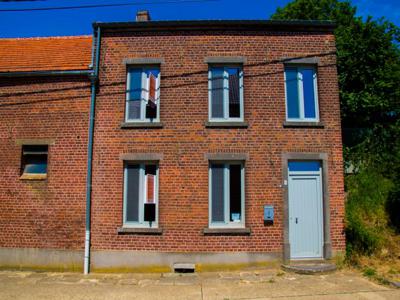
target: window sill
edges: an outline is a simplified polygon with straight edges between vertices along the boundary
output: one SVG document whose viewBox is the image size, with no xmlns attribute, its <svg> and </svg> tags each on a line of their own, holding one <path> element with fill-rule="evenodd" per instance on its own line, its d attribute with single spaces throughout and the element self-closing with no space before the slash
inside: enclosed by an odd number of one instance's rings
<svg viewBox="0 0 400 300">
<path fill-rule="evenodd" d="M 46 180 L 47 178 L 47 174 L 24 174 L 20 176 L 20 179 L 23 180 Z"/>
<path fill-rule="evenodd" d="M 133 234 L 152 235 L 162 235 L 163 231 L 162 228 L 136 228 L 122 227 L 117 229 L 117 233 L 120 234 Z"/>
<path fill-rule="evenodd" d="M 251 232 L 250 228 L 204 228 L 203 230 L 203 234 L 206 235 L 249 235 L 252 233 Z"/>
<path fill-rule="evenodd" d="M 120 126 L 121 129 L 138 128 L 163 128 L 163 124 L 160 122 L 122 122 Z"/>
<path fill-rule="evenodd" d="M 283 127 L 286 128 L 324 128 L 324 124 L 321 122 L 308 122 L 290 121 L 286 121 L 283 123 Z"/>
<path fill-rule="evenodd" d="M 235 121 L 217 122 L 208 121 L 206 122 L 205 123 L 205 127 L 208 128 L 248 128 L 248 123 L 243 121 Z"/>
</svg>

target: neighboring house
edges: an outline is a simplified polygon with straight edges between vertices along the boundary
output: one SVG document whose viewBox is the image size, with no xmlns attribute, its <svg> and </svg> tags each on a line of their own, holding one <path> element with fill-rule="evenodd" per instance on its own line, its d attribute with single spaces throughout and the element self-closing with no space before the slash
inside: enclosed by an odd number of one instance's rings
<svg viewBox="0 0 400 300">
<path fill-rule="evenodd" d="M 52 266 L 58 268 L 81 268 L 82 254 L 85 231 L 85 189 L 90 93 L 90 83 L 88 75 L 91 58 L 92 38 L 87 36 L 15 39 L 0 39 L 0 240 L 0 266 L 16 266 L 39 267 Z M 76 267 L 72 262 L 80 262 Z"/>
<path fill-rule="evenodd" d="M 175 262 L 190 262 L 204 266 L 227 264 L 258 264 L 274 259 L 329 259 L 337 252 L 344 251 L 343 219 L 344 211 L 343 168 L 338 87 L 333 26 L 325 22 L 227 21 L 146 21 L 146 14 L 142 14 L 138 23 L 94 23 L 97 46 L 92 53 L 100 53 L 93 66 L 98 72 L 96 99 L 93 138 L 93 165 L 89 165 L 91 182 L 90 258 L 92 269 L 98 270 L 172 267 Z M 1 172 L 0 220 L 3 230 L 0 234 L 0 263 L 10 262 L 28 265 L 30 260 L 52 255 L 48 265 L 81 266 L 83 261 L 84 237 L 86 164 L 89 125 L 90 81 L 91 76 L 54 76 L 22 78 L 9 78 L 0 85 L 1 142 L 0 167 Z M 21 91 L 48 88 L 49 80 L 68 99 L 52 102 L 53 94 L 19 95 Z M 39 170 L 47 152 L 47 175 L 33 175 L 35 181 L 27 180 L 21 168 Z M 89 65 L 90 49 L 80 53 L 83 65 Z M 79 83 L 86 88 L 62 91 Z M 51 43 L 62 39 L 38 39 Z M 75 50 L 63 55 L 75 57 Z M 23 261 L 14 252 L 26 255 Z M 29 155 L 36 155 L 29 166 Z M 40 98 L 44 103 L 29 103 Z M 29 102 L 23 105 L 10 105 L 24 101 Z"/>
</svg>

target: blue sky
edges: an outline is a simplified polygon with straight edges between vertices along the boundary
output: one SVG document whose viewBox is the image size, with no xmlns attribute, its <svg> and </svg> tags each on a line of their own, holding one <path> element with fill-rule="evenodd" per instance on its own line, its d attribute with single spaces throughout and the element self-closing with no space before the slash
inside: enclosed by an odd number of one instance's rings
<svg viewBox="0 0 400 300">
<path fill-rule="evenodd" d="M 137 10 L 149 9 L 153 20 L 214 19 L 268 19 L 271 14 L 275 12 L 276 8 L 292 1 L 288 0 L 277 0 L 273 1 L 263 0 L 194 0 L 200 2 L 172 3 L 161 4 L 158 2 L 177 1 L 188 1 L 186 0 L 70 0 L 38 0 L 34 1 L 24 0 L 20 1 L 0 0 L 0 10 L 7 9 L 34 8 L 79 5 L 122 3 L 141 3 L 131 6 L 81 9 L 20 12 L 0 12 L 0 37 L 23 37 L 91 34 L 91 23 L 95 21 L 111 22 L 116 21 L 133 21 Z M 363 16 L 372 15 L 375 19 L 383 16 L 400 26 L 400 0 L 381 1 L 373 0 L 352 0 L 353 4 L 358 7 L 358 15 Z"/>
</svg>

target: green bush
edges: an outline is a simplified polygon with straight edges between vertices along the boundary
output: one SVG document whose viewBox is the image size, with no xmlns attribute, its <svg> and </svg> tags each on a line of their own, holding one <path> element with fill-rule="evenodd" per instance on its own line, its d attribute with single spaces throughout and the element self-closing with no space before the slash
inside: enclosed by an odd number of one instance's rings
<svg viewBox="0 0 400 300">
<path fill-rule="evenodd" d="M 376 270 L 374 268 L 368 267 L 363 270 L 363 275 L 369 277 L 370 277 L 376 276 Z"/>
<path fill-rule="evenodd" d="M 383 246 L 385 234 L 383 233 L 387 230 L 388 222 L 388 218 L 386 210 L 386 203 L 393 186 L 392 182 L 373 169 L 361 169 L 357 174 L 346 176 L 346 183 L 347 196 L 346 207 L 346 233 L 347 245 L 346 252 L 348 259 L 355 255 L 371 255 Z"/>
</svg>

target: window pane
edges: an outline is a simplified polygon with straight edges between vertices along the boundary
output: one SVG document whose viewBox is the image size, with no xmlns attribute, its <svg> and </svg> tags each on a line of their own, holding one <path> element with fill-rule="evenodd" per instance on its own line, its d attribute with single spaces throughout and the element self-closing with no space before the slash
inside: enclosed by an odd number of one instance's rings
<svg viewBox="0 0 400 300">
<path fill-rule="evenodd" d="M 239 81 L 240 69 L 238 68 L 230 68 L 228 69 L 229 81 L 229 117 L 232 118 L 239 118 L 240 116 L 240 90 Z"/>
<path fill-rule="evenodd" d="M 288 165 L 289 167 L 289 171 L 319 171 L 321 166 L 319 161 L 290 161 Z"/>
<path fill-rule="evenodd" d="M 212 200 L 211 198 L 212 206 L 212 222 L 224 222 L 224 165 L 217 165 L 213 164 L 211 168 L 212 175 Z"/>
<path fill-rule="evenodd" d="M 47 159 L 48 145 L 24 145 L 22 151 L 23 149 L 22 156 L 22 167 L 23 173 L 36 174 L 47 174 Z"/>
<path fill-rule="evenodd" d="M 140 119 L 141 109 L 141 104 L 140 100 L 132 100 L 128 102 L 128 119 Z"/>
<path fill-rule="evenodd" d="M 287 103 L 287 107 L 288 113 L 287 111 L 288 118 L 300 118 L 299 109 L 298 84 L 297 75 L 297 68 L 287 68 L 285 69 L 286 79 L 286 91 Z"/>
<path fill-rule="evenodd" d="M 140 119 L 140 115 L 141 111 L 140 108 L 142 89 L 142 70 L 140 69 L 131 69 L 129 70 L 130 76 L 130 78 L 128 94 L 128 119 Z"/>
<path fill-rule="evenodd" d="M 155 203 L 155 193 L 156 173 L 156 165 L 146 165 L 145 170 L 146 185 L 147 187 L 145 202 L 148 203 Z"/>
<path fill-rule="evenodd" d="M 223 118 L 224 116 L 223 90 L 223 72 L 224 74 L 223 68 L 213 68 L 211 71 L 212 74 L 211 79 L 211 114 L 212 118 Z"/>
<path fill-rule="evenodd" d="M 241 212 L 241 165 L 230 165 L 230 221 L 233 222 L 238 222 L 242 219 Z"/>
<path fill-rule="evenodd" d="M 33 155 L 29 154 L 24 156 L 25 163 L 23 172 L 25 173 L 36 174 L 46 174 L 47 172 L 47 155 Z"/>
<path fill-rule="evenodd" d="M 314 85 L 314 76 L 315 72 L 313 68 L 309 68 L 305 69 L 302 69 L 301 73 L 302 73 L 303 82 L 304 102 L 304 110 L 305 118 L 316 118 L 315 104 Z"/>
<path fill-rule="evenodd" d="M 140 167 L 137 165 L 127 165 L 126 168 L 127 169 L 126 176 L 127 176 L 126 183 L 127 184 L 126 191 L 127 192 L 126 199 L 126 221 L 137 222 L 139 221 L 139 189 Z"/>
<path fill-rule="evenodd" d="M 146 71 L 146 75 L 148 79 L 149 84 L 148 97 L 148 101 L 146 107 L 146 118 L 150 119 L 157 118 L 157 108 L 158 102 L 157 95 L 158 93 L 157 80 L 159 73 L 159 69 L 152 69 Z"/>
</svg>

